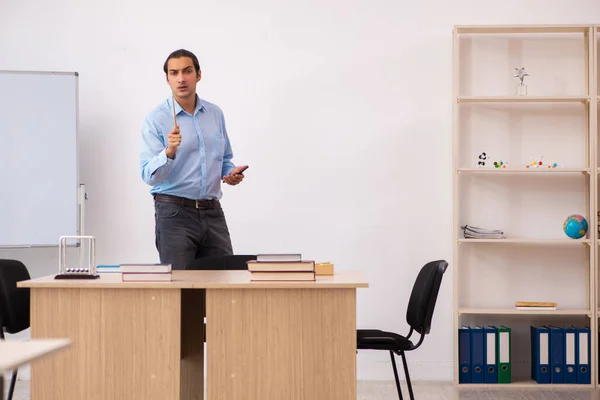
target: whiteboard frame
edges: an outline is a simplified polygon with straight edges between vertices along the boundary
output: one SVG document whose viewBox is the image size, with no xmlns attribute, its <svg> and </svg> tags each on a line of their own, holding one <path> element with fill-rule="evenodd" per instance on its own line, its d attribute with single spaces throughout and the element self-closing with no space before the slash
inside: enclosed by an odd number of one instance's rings
<svg viewBox="0 0 600 400">
<path fill-rule="evenodd" d="M 35 75 L 72 75 L 76 77 L 75 82 L 75 99 L 76 97 L 75 112 L 76 117 L 75 126 L 76 164 L 76 179 L 78 183 L 77 194 L 78 213 L 77 217 L 78 221 L 77 236 L 84 235 L 85 202 L 87 199 L 87 194 L 85 188 L 85 184 L 80 183 L 80 167 L 79 116 L 79 73 L 75 71 L 53 71 L 23 70 L 0 70 L 0 74 L 12 74 Z M 50 248 L 59 247 L 60 238 L 57 238 L 56 245 L 0 245 L 0 249 L 31 248 Z M 78 242 L 69 246 L 79 247 L 80 243 Z"/>
</svg>

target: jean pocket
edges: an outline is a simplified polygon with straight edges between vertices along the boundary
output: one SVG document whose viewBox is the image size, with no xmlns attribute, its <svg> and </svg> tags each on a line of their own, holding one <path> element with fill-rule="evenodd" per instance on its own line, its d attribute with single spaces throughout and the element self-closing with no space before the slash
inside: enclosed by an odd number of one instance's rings
<svg viewBox="0 0 600 400">
<path fill-rule="evenodd" d="M 156 205 L 156 212 L 158 217 L 164 219 L 176 217 L 179 213 L 181 206 L 173 204 L 163 203 L 157 202 Z"/>
</svg>

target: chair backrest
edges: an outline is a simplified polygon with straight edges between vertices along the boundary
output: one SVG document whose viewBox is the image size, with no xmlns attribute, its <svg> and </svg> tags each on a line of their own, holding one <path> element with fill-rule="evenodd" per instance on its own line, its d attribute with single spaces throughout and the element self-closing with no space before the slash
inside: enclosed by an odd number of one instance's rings
<svg viewBox="0 0 600 400">
<path fill-rule="evenodd" d="M 11 334 L 20 332 L 30 327 L 30 292 L 29 288 L 17 288 L 17 282 L 30 279 L 30 275 L 27 269 L 23 263 L 16 260 L 0 259 L 0 330 L 3 327 L 6 332 Z"/>
<path fill-rule="evenodd" d="M 418 275 L 414 283 L 407 309 L 406 319 L 411 328 L 421 334 L 428 334 L 430 330 L 432 318 L 443 275 L 447 269 L 448 263 L 444 260 L 432 261 L 423 266 Z"/>
<path fill-rule="evenodd" d="M 250 260 L 256 260 L 256 255 L 228 255 L 226 256 L 208 256 L 191 261 L 185 268 L 187 270 L 247 270 L 247 266 L 246 262 Z"/>
</svg>

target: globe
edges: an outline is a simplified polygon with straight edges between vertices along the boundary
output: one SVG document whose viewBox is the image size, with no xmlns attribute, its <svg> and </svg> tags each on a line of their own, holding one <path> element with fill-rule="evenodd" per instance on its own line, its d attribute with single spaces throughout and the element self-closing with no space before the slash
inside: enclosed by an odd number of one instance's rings
<svg viewBox="0 0 600 400">
<path fill-rule="evenodd" d="M 563 229 L 566 235 L 571 238 L 575 239 L 579 239 L 583 237 L 587 232 L 588 228 L 588 224 L 586 219 L 582 216 L 577 214 L 573 214 L 566 218 L 563 224 Z"/>
</svg>

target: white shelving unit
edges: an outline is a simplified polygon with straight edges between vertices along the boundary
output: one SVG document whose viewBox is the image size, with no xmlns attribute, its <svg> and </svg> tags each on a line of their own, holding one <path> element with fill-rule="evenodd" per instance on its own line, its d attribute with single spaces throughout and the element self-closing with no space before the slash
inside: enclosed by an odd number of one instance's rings
<svg viewBox="0 0 600 400">
<path fill-rule="evenodd" d="M 597 190 L 600 174 L 597 113 L 600 108 L 597 55 L 600 38 L 596 25 L 530 25 L 526 26 L 455 26 L 453 34 L 454 170 L 454 335 L 455 383 L 465 388 L 533 387 L 559 389 L 590 388 L 598 385 L 597 355 L 599 303 L 598 282 L 598 197 Z M 530 379 L 530 340 L 528 327 L 532 324 L 586 325 L 590 328 L 591 364 L 591 384 L 538 384 Z M 512 328 L 512 384 L 459 384 L 458 351 L 458 328 L 463 325 L 506 325 Z M 562 223 L 569 214 L 582 214 L 589 224 L 587 235 L 580 239 L 569 239 L 562 230 Z M 464 224 L 505 231 L 505 239 L 464 239 L 461 228 Z M 520 311 L 513 306 L 519 300 L 558 302 L 557 310 Z M 515 68 L 525 67 L 528 94 L 517 96 Z M 541 156 L 544 163 L 559 163 L 557 168 L 526 168 Z M 484 151 L 488 156 L 485 167 L 477 166 L 477 157 Z M 503 161 L 507 168 L 494 168 L 494 161 Z"/>
</svg>

